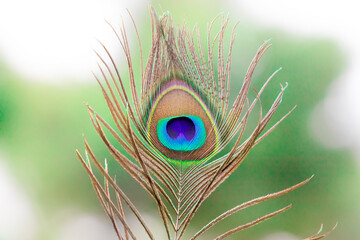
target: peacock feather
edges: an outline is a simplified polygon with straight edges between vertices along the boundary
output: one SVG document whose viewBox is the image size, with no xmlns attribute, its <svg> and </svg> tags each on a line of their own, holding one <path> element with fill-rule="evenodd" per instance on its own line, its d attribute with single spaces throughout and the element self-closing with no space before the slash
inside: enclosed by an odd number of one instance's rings
<svg viewBox="0 0 360 240">
<path fill-rule="evenodd" d="M 168 13 L 159 17 L 151 7 L 152 37 L 152 44 L 146 64 L 144 65 L 141 41 L 137 33 L 141 58 L 141 85 L 136 81 L 130 49 L 124 25 L 117 31 L 113 28 L 127 59 L 128 73 L 128 82 L 124 81 L 112 56 L 105 46 L 101 44 L 107 57 L 98 54 L 101 63 L 99 65 L 104 81 L 95 76 L 100 86 L 116 129 L 109 124 L 91 107 L 87 106 L 91 119 L 96 131 L 114 158 L 150 195 L 156 202 L 168 239 L 182 239 L 187 228 L 201 205 L 218 186 L 240 165 L 251 149 L 273 130 L 292 110 L 264 132 L 270 120 L 281 103 L 285 88 L 281 86 L 280 91 L 269 110 L 265 114 L 261 113 L 256 125 L 248 137 L 243 136 L 251 112 L 256 104 L 260 104 L 260 96 L 269 82 L 280 69 L 276 70 L 265 82 L 262 88 L 256 92 L 257 97 L 251 101 L 247 97 L 255 68 L 260 59 L 270 46 L 267 40 L 259 48 L 248 69 L 241 88 L 233 103 L 229 103 L 231 73 L 231 54 L 235 36 L 233 28 L 228 53 L 224 54 L 224 35 L 229 20 L 223 16 L 222 20 L 215 19 L 208 27 L 208 44 L 203 48 L 198 28 L 190 32 L 185 25 L 181 26 L 176 25 Z M 77 154 L 90 177 L 98 198 L 111 220 L 119 239 L 137 239 L 134 230 L 129 226 L 124 213 L 124 206 L 128 207 L 141 224 L 150 239 L 156 239 L 137 209 L 108 172 L 106 160 L 103 167 L 85 139 L 86 151 L 84 159 L 77 150 Z M 281 191 L 251 200 L 221 214 L 193 235 L 192 239 L 197 239 L 216 224 L 234 213 L 267 200 L 287 193 L 307 183 L 310 179 Z M 222 239 L 238 231 L 248 228 L 289 209 L 291 204 L 283 208 L 265 215 L 253 221 L 230 230 L 215 239 Z M 105 178 L 105 185 L 102 186 L 92 171 L 90 159 Z M 221 21 L 221 26 L 214 39 L 210 40 L 210 35 L 215 21 Z M 110 142 L 108 134 L 117 140 L 123 149 L 118 149 Z M 319 233 L 307 239 L 319 239 L 326 236 Z M 230 151 L 223 150 L 231 145 Z M 110 195 L 114 189 L 115 197 Z M 138 32 L 135 23 L 134 28 Z"/>
</svg>

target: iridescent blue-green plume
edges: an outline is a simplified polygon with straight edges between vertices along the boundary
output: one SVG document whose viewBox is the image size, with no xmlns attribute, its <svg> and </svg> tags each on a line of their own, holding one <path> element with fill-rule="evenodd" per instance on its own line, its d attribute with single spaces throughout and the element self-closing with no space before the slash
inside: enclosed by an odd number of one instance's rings
<svg viewBox="0 0 360 240">
<path fill-rule="evenodd" d="M 145 189 L 156 202 L 164 227 L 168 239 L 184 239 L 184 234 L 195 214 L 204 201 L 242 162 L 252 148 L 275 128 L 287 115 L 283 117 L 273 126 L 263 132 L 281 102 L 285 87 L 281 88 L 271 107 L 264 115 L 261 111 L 256 125 L 249 136 L 244 137 L 244 131 L 250 114 L 266 86 L 278 70 L 265 81 L 263 87 L 256 92 L 257 97 L 251 101 L 247 97 L 255 67 L 270 45 L 267 41 L 262 44 L 249 66 L 240 90 L 233 103 L 229 102 L 231 78 L 231 54 L 234 41 L 234 28 L 230 39 L 228 52 L 224 53 L 224 36 L 228 22 L 226 17 L 216 19 L 209 25 L 207 46 L 203 46 L 198 28 L 190 32 L 185 25 L 180 27 L 173 22 L 169 14 L 158 17 L 155 11 L 151 8 L 152 34 L 152 44 L 147 62 L 144 62 L 140 37 L 138 47 L 141 58 L 141 69 L 139 74 L 135 74 L 129 44 L 124 26 L 117 30 L 113 28 L 127 59 L 128 81 L 120 75 L 120 69 L 116 64 L 110 52 L 103 46 L 104 54 L 99 54 L 101 77 L 95 76 L 99 83 L 114 123 L 109 125 L 92 107 L 88 106 L 91 119 L 96 131 L 116 161 Z M 128 223 L 123 208 L 127 206 L 141 224 L 149 239 L 157 239 L 137 209 L 116 183 L 114 177 L 108 173 L 106 161 L 104 167 L 98 160 L 86 141 L 86 159 L 77 153 L 89 175 L 98 197 L 113 224 L 119 239 L 137 239 L 137 232 Z M 216 224 L 231 215 L 248 207 L 289 192 L 305 184 L 308 180 L 279 192 L 260 197 L 238 206 L 220 215 L 196 233 L 190 239 L 197 239 Z M 289 209 L 289 205 L 251 222 L 230 230 L 215 239 L 221 239 L 233 233 L 247 228 Z M 93 173 L 90 163 L 90 158 L 105 178 L 105 187 L 101 185 Z M 215 34 L 214 40 L 210 38 L 214 21 L 220 21 L 221 27 Z M 109 133 L 118 142 L 121 148 L 117 148 L 108 138 Z M 115 190 L 115 197 L 109 195 Z"/>
</svg>

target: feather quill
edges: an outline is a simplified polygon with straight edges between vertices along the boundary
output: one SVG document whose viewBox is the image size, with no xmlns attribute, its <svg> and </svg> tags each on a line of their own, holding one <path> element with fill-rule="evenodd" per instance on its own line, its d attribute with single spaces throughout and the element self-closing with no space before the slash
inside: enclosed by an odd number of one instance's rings
<svg viewBox="0 0 360 240">
<path fill-rule="evenodd" d="M 177 27 L 168 13 L 158 17 L 154 9 L 150 8 L 152 24 L 152 45 L 147 62 L 144 67 L 142 48 L 137 28 L 130 13 L 138 37 L 141 60 L 141 92 L 138 94 L 129 44 L 124 25 L 117 31 L 112 27 L 126 56 L 129 75 L 130 90 L 126 89 L 124 81 L 112 56 L 105 46 L 101 44 L 106 54 L 107 60 L 97 53 L 101 62 L 100 68 L 105 84 L 94 75 L 100 86 L 115 125 L 116 130 L 109 124 L 91 107 L 87 106 L 92 124 L 113 157 L 150 195 L 156 202 L 168 239 L 181 239 L 198 209 L 210 194 L 239 166 L 253 147 L 273 130 L 292 110 L 261 135 L 280 104 L 286 86 L 281 88 L 271 107 L 264 116 L 260 112 L 260 117 L 256 126 L 248 137 L 244 140 L 244 131 L 250 114 L 268 83 L 280 69 L 275 71 L 264 84 L 253 101 L 249 102 L 247 97 L 255 67 L 270 46 L 268 40 L 263 43 L 250 64 L 239 93 L 231 107 L 229 104 L 231 56 L 235 36 L 233 28 L 228 55 L 224 55 L 224 34 L 229 20 L 223 17 L 221 26 L 214 39 L 210 42 L 210 34 L 214 21 L 210 25 L 208 31 L 208 43 L 205 49 L 201 43 L 199 30 L 195 28 L 193 32 L 189 32 L 185 26 Z M 119 239 L 137 239 L 135 233 L 127 223 L 123 208 L 128 207 L 138 220 L 150 239 L 156 239 L 137 209 L 117 184 L 114 178 L 109 175 L 106 162 L 104 167 L 96 157 L 87 141 L 85 140 L 86 151 L 85 160 L 77 150 L 78 157 L 89 175 L 97 196 L 105 211 L 111 220 Z M 220 215 L 206 225 L 190 239 L 196 239 L 219 222 L 239 211 L 267 200 L 283 195 L 307 183 L 311 178 L 281 191 L 246 202 Z M 230 230 L 215 239 L 222 239 L 238 231 L 248 228 L 290 209 L 290 205 L 253 221 Z M 105 186 L 101 185 L 92 171 L 90 159 L 105 178 Z M 122 150 L 117 149 L 108 139 L 105 129 L 122 145 Z M 307 239 L 320 239 L 326 235 L 317 234 Z M 231 143 L 233 144 L 229 153 L 222 150 Z M 116 202 L 111 196 L 110 189 L 115 190 Z M 218 49 L 217 59 L 214 52 L 216 44 Z M 219 64 L 214 66 L 215 58 Z"/>
</svg>

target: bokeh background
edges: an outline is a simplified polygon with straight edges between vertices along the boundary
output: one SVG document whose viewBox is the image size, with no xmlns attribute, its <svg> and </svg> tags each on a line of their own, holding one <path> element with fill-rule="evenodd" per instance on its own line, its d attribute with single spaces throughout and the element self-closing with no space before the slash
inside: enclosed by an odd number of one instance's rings
<svg viewBox="0 0 360 240">
<path fill-rule="evenodd" d="M 169 10 L 175 21 L 181 23 L 185 20 L 190 28 L 197 23 L 204 34 L 207 24 L 221 12 L 230 17 L 230 26 L 240 21 L 233 53 L 232 90 L 233 97 L 239 89 L 250 61 L 263 41 L 271 38 L 273 45 L 263 58 L 256 70 L 252 87 L 258 89 L 268 76 L 279 67 L 284 68 L 271 83 L 262 99 L 263 108 L 267 109 L 280 88 L 280 83 L 289 83 L 282 105 L 273 119 L 273 123 L 296 104 L 296 109 L 277 129 L 260 144 L 255 147 L 241 166 L 205 203 L 194 220 L 192 230 L 196 231 L 213 217 L 243 201 L 288 187 L 314 174 L 312 181 L 305 186 L 287 195 L 239 213 L 210 232 L 206 238 L 210 239 L 225 230 L 273 211 L 292 202 L 294 206 L 291 210 L 264 223 L 235 235 L 231 239 L 292 240 L 301 239 L 315 233 L 322 223 L 327 231 L 338 222 L 338 227 L 327 239 L 358 239 L 360 234 L 360 98 L 358 92 L 360 88 L 360 37 L 357 24 L 360 20 L 355 1 L 287 1 L 283 0 L 229 1 L 200 0 L 194 1 L 99 0 L 7 1 L 3 0 L 0 9 L 0 240 L 69 240 L 116 239 L 111 226 L 95 196 L 88 177 L 75 155 L 75 148 L 83 152 L 82 133 L 88 138 L 98 156 L 109 158 L 112 173 L 117 175 L 121 185 L 155 227 L 161 226 L 156 221 L 157 212 L 149 197 L 114 163 L 92 127 L 83 102 L 87 102 L 108 118 L 105 102 L 91 72 L 98 73 L 94 49 L 99 49 L 98 38 L 108 47 L 126 74 L 126 66 L 115 36 L 104 19 L 116 26 L 121 22 L 121 14 L 127 28 L 134 57 L 138 54 L 136 39 L 125 7 L 131 11 L 139 29 L 145 51 L 150 47 L 151 32 L 149 22 L 148 3 L 152 4 L 159 13 Z M 134 59 L 138 66 L 138 56 Z"/>
</svg>

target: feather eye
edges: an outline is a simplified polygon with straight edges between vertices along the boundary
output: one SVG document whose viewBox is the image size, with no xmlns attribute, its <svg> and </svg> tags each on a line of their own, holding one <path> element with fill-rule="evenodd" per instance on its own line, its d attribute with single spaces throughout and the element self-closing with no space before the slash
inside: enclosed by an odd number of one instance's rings
<svg viewBox="0 0 360 240">
<path fill-rule="evenodd" d="M 211 193 L 240 165 L 251 149 L 272 131 L 293 109 L 268 130 L 262 134 L 281 102 L 285 87 L 282 87 L 272 106 L 264 115 L 260 111 L 260 119 L 250 135 L 245 140 L 243 135 L 249 115 L 258 101 L 265 87 L 280 69 L 268 78 L 253 101 L 249 101 L 247 97 L 253 73 L 257 64 L 270 45 L 267 41 L 261 46 L 250 64 L 239 93 L 231 107 L 229 105 L 231 54 L 234 41 L 234 29 L 230 41 L 229 55 L 224 55 L 224 33 L 229 20 L 223 17 L 221 27 L 213 41 L 209 40 L 205 57 L 198 29 L 190 33 L 185 27 L 176 27 L 168 13 L 158 17 L 155 11 L 151 8 L 152 30 L 152 45 L 146 65 L 143 64 L 141 42 L 138 34 L 141 62 L 141 93 L 137 93 L 137 88 L 129 44 L 124 26 L 118 32 L 113 28 L 127 59 L 130 89 L 126 89 L 118 68 L 108 50 L 103 46 L 108 62 L 98 53 L 101 63 L 100 68 L 105 85 L 95 76 L 99 84 L 114 122 L 116 130 L 109 124 L 92 108 L 88 106 L 89 115 L 96 131 L 114 158 L 150 195 L 156 202 L 168 239 L 181 239 L 198 209 Z M 113 224 L 119 239 L 137 239 L 126 219 L 123 208 L 127 206 L 141 224 L 150 240 L 156 238 L 134 205 L 116 183 L 115 178 L 108 173 L 107 164 L 103 168 L 85 139 L 86 151 L 85 160 L 77 150 L 78 156 L 90 177 L 97 196 Z M 281 191 L 246 202 L 222 214 L 205 226 L 190 239 L 196 239 L 216 224 L 234 213 L 272 198 L 280 196 L 294 190 L 308 182 L 310 178 L 300 183 Z M 235 232 L 248 228 L 289 209 L 291 205 L 230 230 L 215 239 L 221 239 Z M 90 159 L 105 178 L 105 187 L 102 187 L 92 171 Z M 109 140 L 107 134 L 111 134 L 122 146 L 121 150 L 116 148 Z M 233 142 L 229 152 L 221 154 L 223 149 Z M 110 188 L 115 191 L 117 201 L 112 200 Z M 218 54 L 214 58 L 214 46 L 218 44 Z M 124 234 L 120 231 L 116 218 L 120 221 Z M 212 21 L 208 30 L 208 40 L 213 25 Z M 320 239 L 326 235 L 315 235 Z M 109 78 L 105 73 L 104 67 L 109 74 Z"/>
<path fill-rule="evenodd" d="M 211 112 L 204 101 L 194 90 L 194 89 L 183 80 L 179 80 L 177 76 L 161 85 L 160 90 L 153 99 L 154 99 L 150 106 L 149 116 L 147 122 L 148 128 L 149 142 L 169 160 L 192 161 L 196 161 L 205 159 L 211 155 L 217 147 L 218 139 L 217 127 Z"/>
</svg>

